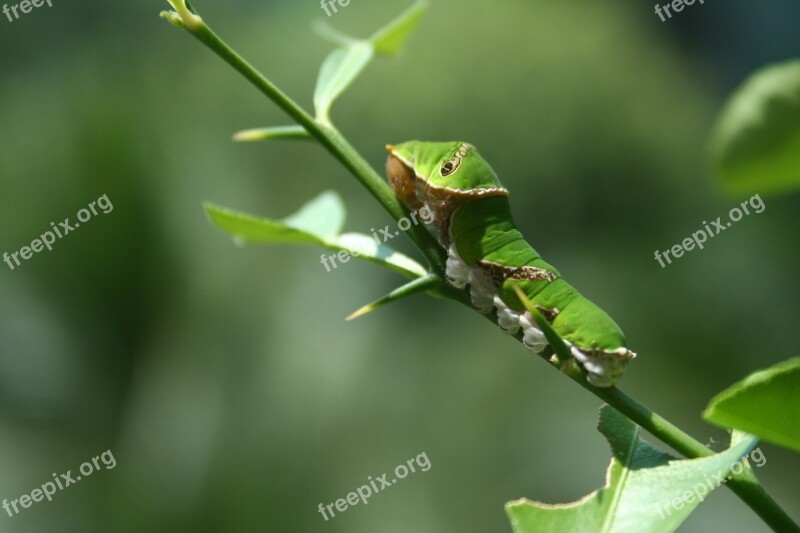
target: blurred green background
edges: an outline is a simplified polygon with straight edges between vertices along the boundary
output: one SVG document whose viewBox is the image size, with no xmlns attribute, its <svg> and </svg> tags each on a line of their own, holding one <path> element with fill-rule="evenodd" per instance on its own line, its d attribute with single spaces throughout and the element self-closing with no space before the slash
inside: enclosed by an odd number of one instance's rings
<svg viewBox="0 0 800 533">
<path fill-rule="evenodd" d="M 392 221 L 329 154 L 312 143 L 233 144 L 229 135 L 242 128 L 289 123 L 280 111 L 196 41 L 157 17 L 167 2 L 54 2 L 11 23 L 0 17 L 0 252 L 13 252 L 105 193 L 115 206 L 13 271 L 0 264 L 0 498 L 14 499 L 110 448 L 117 462 L 12 518 L 0 513 L 0 532 L 191 531 L 476 532 L 510 531 L 502 504 L 523 496 L 554 503 L 575 500 L 603 484 L 609 448 L 595 428 L 599 401 L 559 375 L 468 308 L 418 295 L 348 324 L 344 316 L 399 284 L 403 279 L 374 265 L 351 262 L 329 273 L 319 264 L 320 249 L 296 247 L 238 247 L 204 219 L 203 200 L 267 216 L 283 217 L 325 188 L 338 189 L 350 209 L 346 230 L 364 232 Z M 509 188 L 518 225 L 545 258 L 622 325 L 639 357 L 629 368 L 621 387 L 703 441 L 724 439 L 725 433 L 700 422 L 708 398 L 750 372 L 796 355 L 800 294 L 797 195 L 764 199 L 768 207 L 663 270 L 652 257 L 739 203 L 723 194 L 708 170 L 706 139 L 725 97 L 753 70 L 763 64 L 800 55 L 796 26 L 800 6 L 789 0 L 697 4 L 663 24 L 649 2 L 435 1 L 401 58 L 375 62 L 334 110 L 336 124 L 377 168 L 383 166 L 386 142 L 461 139 L 476 144 Z M 309 108 L 318 66 L 331 48 L 311 31 L 311 21 L 326 18 L 317 2 L 196 1 L 207 22 L 292 96 Z M 720 489 L 688 519 L 683 531 L 766 531 L 764 524 L 728 490 Z M 761 445 L 768 462 L 756 472 L 768 490 L 796 519 L 800 519 L 799 457 L 774 446 Z M 326 522 L 316 510 L 424 451 L 433 465 Z M 409 4 L 354 0 L 329 22 L 354 35 L 369 35 Z M 391 242 L 416 258 L 408 241 Z"/>
</svg>

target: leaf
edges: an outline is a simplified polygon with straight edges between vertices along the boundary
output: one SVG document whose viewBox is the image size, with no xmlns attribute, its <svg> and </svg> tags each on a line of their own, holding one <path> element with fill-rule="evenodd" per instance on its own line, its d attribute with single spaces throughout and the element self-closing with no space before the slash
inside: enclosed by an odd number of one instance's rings
<svg viewBox="0 0 800 533">
<path fill-rule="evenodd" d="M 800 358 L 794 358 L 764 370 L 756 372 L 730 387 L 713 398 L 703 415 L 706 420 L 719 426 L 735 428 L 755 434 L 766 440 L 800 452 Z"/>
<path fill-rule="evenodd" d="M 425 268 L 417 262 L 409 257 L 383 244 L 378 244 L 373 237 L 356 233 L 349 233 L 341 235 L 336 241 L 335 245 L 352 253 L 356 253 L 363 259 L 383 264 L 409 277 L 414 278 L 425 276 L 427 272 Z"/>
<path fill-rule="evenodd" d="M 333 104 L 363 71 L 376 54 L 393 55 L 399 51 L 419 21 L 427 5 L 427 1 L 421 0 L 411 6 L 408 10 L 379 30 L 368 39 L 353 39 L 324 25 L 318 26 L 317 31 L 327 39 L 337 43 L 341 46 L 328 55 L 321 68 L 314 94 L 314 103 L 317 120 L 328 124 L 330 111 Z"/>
<path fill-rule="evenodd" d="M 323 21 L 316 21 L 313 26 L 314 31 L 321 37 L 335 45 L 342 47 L 346 47 L 357 41 L 357 40 L 335 29 Z"/>
<path fill-rule="evenodd" d="M 325 191 L 302 206 L 299 210 L 281 221 L 286 225 L 317 236 L 324 240 L 331 239 L 339 235 L 344 225 L 346 210 L 341 198 L 335 191 Z"/>
<path fill-rule="evenodd" d="M 344 223 L 345 209 L 341 198 L 334 191 L 326 191 L 304 205 L 295 213 L 283 220 L 273 221 L 219 207 L 212 204 L 206 204 L 205 208 L 212 222 L 225 231 L 235 236 L 240 242 L 275 243 L 306 243 L 323 244 L 327 240 L 338 235 Z"/>
<path fill-rule="evenodd" d="M 752 75 L 734 94 L 725 105 L 712 136 L 712 154 L 717 172 L 729 190 L 737 194 L 774 193 L 800 188 L 800 60 L 793 60 L 763 68 Z"/>
<path fill-rule="evenodd" d="M 678 460 L 658 450 L 639 438 L 640 428 L 607 404 L 601 409 L 599 428 L 610 444 L 613 456 L 607 471 L 606 486 L 573 503 L 554 505 L 540 503 L 524 499 L 507 503 L 506 510 L 515 533 L 559 533 L 567 531 L 587 531 L 607 533 L 631 532 L 640 533 L 674 531 L 712 490 L 724 480 L 731 467 L 754 448 L 757 442 L 755 437 L 739 432 L 733 432 L 731 447 L 726 451 L 704 458 Z"/>
<path fill-rule="evenodd" d="M 339 195 L 332 191 L 326 191 L 301 207 L 297 212 L 282 220 L 262 218 L 206 203 L 204 207 L 211 222 L 218 227 L 229 234 L 239 243 L 282 244 L 290 243 L 305 244 L 315 244 L 336 252 L 345 251 L 346 263 L 353 256 L 382 265 L 412 279 L 427 275 L 426 269 L 413 259 L 382 244 L 378 244 L 372 237 L 356 233 L 340 234 L 345 218 L 345 207 Z M 332 267 L 324 266 L 328 271 Z"/>
<path fill-rule="evenodd" d="M 233 135 L 233 140 L 237 142 L 247 142 L 276 139 L 311 139 L 310 134 L 302 126 L 296 125 L 282 126 L 250 129 L 240 131 Z"/>
<path fill-rule="evenodd" d="M 383 28 L 377 31 L 370 39 L 374 48 L 376 53 L 386 55 L 393 55 L 399 52 L 418 23 L 428 6 L 428 1 L 422 0 L 414 4 L 402 14 Z"/>
<path fill-rule="evenodd" d="M 415 279 L 395 289 L 385 296 L 366 305 L 360 308 L 346 317 L 347 321 L 353 320 L 372 312 L 381 307 L 417 293 L 423 291 L 431 290 L 441 285 L 442 281 L 438 275 L 431 273 L 425 276 Z"/>
<path fill-rule="evenodd" d="M 334 102 L 352 83 L 363 70 L 372 58 L 374 54 L 372 46 L 369 42 L 359 41 L 346 48 L 340 48 L 333 51 L 326 59 L 321 68 L 314 96 L 314 104 L 318 119 L 327 119 L 331 107 Z"/>
</svg>

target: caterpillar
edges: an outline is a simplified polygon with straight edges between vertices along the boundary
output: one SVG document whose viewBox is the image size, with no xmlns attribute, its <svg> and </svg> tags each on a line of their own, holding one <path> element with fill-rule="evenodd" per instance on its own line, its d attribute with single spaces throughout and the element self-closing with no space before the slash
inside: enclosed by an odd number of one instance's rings
<svg viewBox="0 0 800 533">
<path fill-rule="evenodd" d="M 589 383 L 599 387 L 611 387 L 621 378 L 627 363 L 637 355 L 627 348 L 625 337 L 618 325 L 602 310 L 566 282 L 555 268 L 545 262 L 517 229 L 511 215 L 508 190 L 503 187 L 496 173 L 471 144 L 464 142 L 431 142 L 411 141 L 386 147 L 389 153 L 386 166 L 388 180 L 397 197 L 412 211 L 429 209 L 441 244 L 447 251 L 446 282 L 459 289 L 469 288 L 472 305 L 483 314 L 496 312 L 498 326 L 508 334 L 522 333 L 523 345 L 532 352 L 541 353 L 549 346 L 546 338 L 514 292 L 514 285 L 518 286 L 569 347 L 572 355 L 585 372 Z"/>
</svg>

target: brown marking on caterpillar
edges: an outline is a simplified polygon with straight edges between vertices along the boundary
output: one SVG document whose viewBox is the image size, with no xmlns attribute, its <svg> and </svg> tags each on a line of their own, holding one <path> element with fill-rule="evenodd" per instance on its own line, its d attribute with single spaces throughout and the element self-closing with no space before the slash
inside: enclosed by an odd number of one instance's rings
<svg viewBox="0 0 800 533">
<path fill-rule="evenodd" d="M 508 190 L 497 187 L 464 191 L 447 187 L 439 187 L 433 186 L 426 180 L 417 175 L 417 197 L 426 202 L 434 216 L 434 223 L 440 231 L 444 246 L 449 245 L 449 235 L 446 229 L 446 224 L 454 212 L 462 205 L 470 201 L 491 196 L 509 196 Z"/>
<path fill-rule="evenodd" d="M 482 260 L 478 262 L 479 267 L 490 276 L 496 286 L 500 286 L 506 279 L 535 281 L 546 280 L 551 282 L 556 279 L 556 275 L 545 269 L 529 266 L 515 267 L 511 267 L 488 261 Z"/>
<path fill-rule="evenodd" d="M 490 187 L 465 190 L 448 187 L 441 187 L 433 186 L 426 177 L 417 174 L 411 165 L 395 154 L 391 146 L 386 146 L 390 154 L 387 160 L 386 169 L 390 184 L 398 197 L 409 209 L 417 211 L 427 204 L 434 217 L 433 223 L 439 230 L 443 246 L 449 246 L 449 235 L 447 228 L 450 217 L 460 206 L 469 201 L 492 196 L 509 196 L 508 190 L 503 187 Z M 463 142 L 456 150 L 450 161 L 457 160 L 459 164 L 473 146 Z"/>
<path fill-rule="evenodd" d="M 558 308 L 548 309 L 540 305 L 536 304 L 535 307 L 544 318 L 550 323 L 554 321 L 560 312 Z"/>
<path fill-rule="evenodd" d="M 418 211 L 422 207 L 422 203 L 418 200 L 416 192 L 416 176 L 412 168 L 408 166 L 393 154 L 390 154 L 387 160 L 386 169 L 390 184 L 396 195 L 409 209 Z"/>
<path fill-rule="evenodd" d="M 511 279 L 520 280 L 526 280 L 533 281 L 546 280 L 551 282 L 556 279 L 556 275 L 545 269 L 529 266 L 523 266 L 515 269 L 510 277 Z"/>
</svg>

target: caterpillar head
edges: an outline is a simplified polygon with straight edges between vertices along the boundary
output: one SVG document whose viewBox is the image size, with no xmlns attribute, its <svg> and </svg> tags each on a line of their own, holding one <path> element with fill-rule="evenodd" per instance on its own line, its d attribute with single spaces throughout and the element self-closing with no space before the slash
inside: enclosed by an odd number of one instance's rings
<svg viewBox="0 0 800 533">
<path fill-rule="evenodd" d="M 467 201 L 490 196 L 508 196 L 508 192 L 501 184 L 497 175 L 491 167 L 481 156 L 473 145 L 463 142 L 432 142 L 411 141 L 393 146 L 386 146 L 390 154 L 387 163 L 387 175 L 396 195 L 412 209 L 417 209 L 427 204 L 435 216 L 437 224 L 441 225 L 459 205 Z"/>
</svg>

